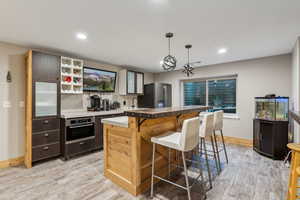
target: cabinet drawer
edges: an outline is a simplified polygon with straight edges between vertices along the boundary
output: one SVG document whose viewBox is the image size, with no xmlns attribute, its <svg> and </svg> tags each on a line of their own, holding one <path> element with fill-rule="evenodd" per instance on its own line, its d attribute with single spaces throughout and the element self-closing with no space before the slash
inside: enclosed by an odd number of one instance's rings
<svg viewBox="0 0 300 200">
<path fill-rule="evenodd" d="M 32 125 L 32 131 L 33 133 L 45 131 L 52 130 L 56 130 L 60 128 L 60 120 L 56 118 L 49 118 L 47 119 L 33 120 Z"/>
<path fill-rule="evenodd" d="M 55 143 L 53 144 L 47 145 L 35 147 L 32 150 L 32 162 L 37 161 L 48 158 L 54 157 L 59 155 L 60 153 L 60 145 L 59 143 Z"/>
<path fill-rule="evenodd" d="M 67 155 L 73 155 L 81 153 L 86 152 L 95 148 L 95 139 L 93 138 L 94 139 L 89 139 L 82 141 L 80 141 L 72 143 L 66 145 Z"/>
<path fill-rule="evenodd" d="M 32 145 L 33 147 L 41 145 L 47 145 L 45 144 L 55 143 L 60 141 L 60 131 L 58 130 L 54 130 L 56 131 L 47 131 L 42 133 L 34 134 L 32 136 Z"/>
</svg>

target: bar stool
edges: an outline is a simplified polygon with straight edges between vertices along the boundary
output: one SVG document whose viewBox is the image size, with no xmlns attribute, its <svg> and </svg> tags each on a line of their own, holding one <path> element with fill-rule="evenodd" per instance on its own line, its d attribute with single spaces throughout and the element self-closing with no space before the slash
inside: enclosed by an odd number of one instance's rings
<svg viewBox="0 0 300 200">
<path fill-rule="evenodd" d="M 228 164 L 228 159 L 226 147 L 224 140 L 223 131 L 222 133 L 223 125 L 223 119 L 224 111 L 223 110 L 219 111 L 215 111 L 214 114 L 214 131 L 213 133 L 215 141 L 216 148 L 218 161 L 219 163 L 219 167 L 221 171 L 221 164 L 220 159 L 219 152 L 223 150 L 224 151 L 227 164 Z M 220 133 L 223 146 L 223 149 L 219 151 L 218 143 L 216 137 L 216 131 L 220 131 L 218 132 Z"/>
<path fill-rule="evenodd" d="M 188 173 L 186 163 L 185 155 L 184 153 L 192 150 L 199 145 L 199 129 L 200 121 L 199 117 L 190 119 L 184 120 L 181 132 L 169 132 L 157 137 L 152 137 L 151 140 L 153 144 L 152 168 L 151 185 L 151 198 L 153 198 L 154 188 L 154 178 L 156 178 L 181 188 L 187 190 L 188 195 L 188 199 L 191 200 L 190 188 L 194 185 L 189 186 Z M 186 187 L 177 184 L 165 179 L 154 174 L 155 164 L 155 152 L 156 144 L 172 149 L 174 149 L 181 152 L 182 156 L 184 171 L 185 177 Z M 197 180 L 201 176 L 203 182 L 203 179 L 200 160 L 196 163 L 198 163 L 200 171 L 200 175 L 195 179 Z M 170 164 L 170 159 L 169 162 Z"/>
<path fill-rule="evenodd" d="M 288 189 L 287 200 L 293 200 L 300 199 L 300 196 L 297 190 L 300 188 L 299 180 L 300 178 L 300 144 L 290 143 L 286 146 L 288 146 L 288 148 L 292 150 L 292 155 L 290 172 L 289 183 Z"/>
<path fill-rule="evenodd" d="M 215 162 L 217 170 L 219 171 L 219 166 L 217 160 L 215 146 L 213 137 L 214 125 L 214 114 L 212 113 L 204 113 L 206 114 L 201 114 L 201 122 L 199 130 L 200 142 L 200 152 L 202 156 L 202 150 L 204 150 L 205 159 L 208 172 L 208 176 L 210 185 L 210 190 L 212 187 L 212 183 L 211 174 L 210 170 L 207 150 L 206 145 L 206 137 L 210 137 L 211 141 L 211 145 L 213 149 L 213 155 Z"/>
</svg>

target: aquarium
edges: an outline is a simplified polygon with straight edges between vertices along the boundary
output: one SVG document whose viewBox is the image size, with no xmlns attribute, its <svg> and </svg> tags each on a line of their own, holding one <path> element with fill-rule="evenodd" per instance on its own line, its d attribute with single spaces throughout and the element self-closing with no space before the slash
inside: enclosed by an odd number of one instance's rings
<svg viewBox="0 0 300 200">
<path fill-rule="evenodd" d="M 276 97 L 272 98 L 262 97 L 256 97 L 255 100 L 255 118 L 257 119 L 261 119 L 279 121 L 288 121 L 289 103 L 289 98 L 287 97 Z"/>
</svg>

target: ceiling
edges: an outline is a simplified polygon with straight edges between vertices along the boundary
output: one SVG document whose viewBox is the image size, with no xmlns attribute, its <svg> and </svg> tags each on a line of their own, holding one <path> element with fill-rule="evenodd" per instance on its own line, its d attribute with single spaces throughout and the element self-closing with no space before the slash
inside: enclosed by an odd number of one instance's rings
<svg viewBox="0 0 300 200">
<path fill-rule="evenodd" d="M 49 1 L 33 0 L 22 1 L 18 0 L 2 0 L 0 10 L 0 41 L 18 44 L 30 47 L 50 49 L 76 54 L 82 57 L 119 65 L 133 66 L 151 72 L 163 71 L 159 63 L 163 57 L 167 55 L 167 41 L 164 35 L 167 31 L 175 34 L 171 44 L 171 54 L 178 59 L 178 69 L 187 62 L 187 54 L 184 46 L 188 43 L 192 44 L 191 55 L 191 61 L 201 60 L 203 65 L 207 65 L 268 56 L 289 53 L 300 33 L 300 0 L 228 0 L 224 1 L 216 0 L 53 0 Z M 78 32 L 87 33 L 87 40 L 82 41 L 75 38 Z M 221 55 L 217 53 L 218 49 L 223 47 L 228 48 L 228 53 Z"/>
</svg>

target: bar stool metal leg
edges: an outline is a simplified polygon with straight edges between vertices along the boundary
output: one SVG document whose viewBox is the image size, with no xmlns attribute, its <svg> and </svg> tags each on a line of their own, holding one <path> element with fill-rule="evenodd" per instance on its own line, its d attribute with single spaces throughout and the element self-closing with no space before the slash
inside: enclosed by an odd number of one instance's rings
<svg viewBox="0 0 300 200">
<path fill-rule="evenodd" d="M 220 173 L 220 171 L 217 159 L 216 154 L 215 146 L 214 141 L 213 135 L 211 135 L 211 145 L 213 150 L 213 154 L 216 166 L 218 173 L 219 175 Z"/>
<path fill-rule="evenodd" d="M 154 171 L 155 159 L 155 143 L 153 143 L 153 148 L 152 163 L 152 169 L 151 184 L 151 195 L 150 193 L 151 198 L 153 198 L 153 194 L 154 190 L 153 192 L 154 188 L 153 189 L 154 185 L 154 173 L 155 169 Z"/>
<path fill-rule="evenodd" d="M 188 194 L 188 199 L 191 200 L 190 188 L 189 184 L 188 175 L 186 164 L 185 156 L 183 150 L 182 153 L 182 157 L 184 168 L 185 178 L 186 182 L 186 186 Z"/>
<path fill-rule="evenodd" d="M 168 149 L 168 172 L 169 178 L 171 175 L 171 151 L 169 147 Z"/>
<path fill-rule="evenodd" d="M 201 143 L 203 140 L 204 150 L 205 157 L 207 168 L 209 181 L 210 187 L 209 189 L 213 188 L 212 187 L 212 182 L 210 169 L 209 164 L 207 151 L 206 147 L 205 138 L 201 138 Z"/>
<path fill-rule="evenodd" d="M 224 140 L 224 138 L 223 134 L 222 129 L 220 131 L 223 145 L 223 147 L 225 154 L 227 165 L 228 163 L 228 157 L 226 147 Z"/>
<path fill-rule="evenodd" d="M 200 138 L 200 157 L 202 157 L 202 152 L 203 146 L 202 142 L 203 142 L 202 138 Z M 205 141 L 204 140 L 204 142 L 205 142 Z"/>
<path fill-rule="evenodd" d="M 213 131 L 213 135 L 215 143 L 217 158 L 219 167 L 220 173 L 222 169 L 221 166 L 220 158 L 219 153 L 218 144 L 216 136 L 215 131 Z"/>
</svg>

